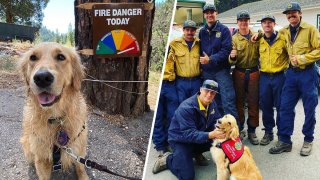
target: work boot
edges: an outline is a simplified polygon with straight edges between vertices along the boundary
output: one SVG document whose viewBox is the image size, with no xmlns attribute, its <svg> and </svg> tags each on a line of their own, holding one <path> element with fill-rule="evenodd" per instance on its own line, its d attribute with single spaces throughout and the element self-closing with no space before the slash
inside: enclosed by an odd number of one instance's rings
<svg viewBox="0 0 320 180">
<path fill-rule="evenodd" d="M 197 154 L 195 157 L 196 163 L 200 166 L 208 166 L 209 164 L 208 160 L 201 154 Z"/>
<path fill-rule="evenodd" d="M 267 145 L 272 141 L 273 141 L 274 138 L 273 134 L 267 133 L 266 132 L 260 142 L 260 145 L 264 145 L 263 146 Z"/>
<path fill-rule="evenodd" d="M 251 144 L 256 145 L 260 144 L 259 143 L 259 140 L 256 135 L 256 133 L 248 133 L 248 138 Z"/>
<path fill-rule="evenodd" d="M 162 157 L 158 157 L 157 161 L 155 162 L 152 172 L 155 174 L 160 172 L 166 169 L 167 169 L 166 161 L 168 156 L 173 153 L 169 152 L 166 152 Z"/>
<path fill-rule="evenodd" d="M 291 152 L 292 148 L 292 144 L 285 143 L 280 141 L 278 141 L 276 145 L 276 146 L 273 147 L 269 149 L 269 153 L 272 154 L 279 154 L 283 152 Z"/>
<path fill-rule="evenodd" d="M 241 141 L 243 141 L 243 140 L 246 136 L 246 132 L 247 131 L 243 130 L 241 131 L 239 136 L 240 136 Z"/>
<path fill-rule="evenodd" d="M 313 143 L 311 142 L 307 142 L 305 140 L 301 149 L 300 154 L 302 156 L 309 156 L 311 154 L 312 148 Z"/>
</svg>

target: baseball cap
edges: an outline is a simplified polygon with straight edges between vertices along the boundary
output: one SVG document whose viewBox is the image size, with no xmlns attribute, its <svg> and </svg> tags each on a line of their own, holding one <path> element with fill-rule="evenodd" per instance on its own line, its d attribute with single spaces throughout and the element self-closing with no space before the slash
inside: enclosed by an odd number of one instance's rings
<svg viewBox="0 0 320 180">
<path fill-rule="evenodd" d="M 196 24 L 194 21 L 190 20 L 186 20 L 183 25 L 183 28 L 192 28 L 197 29 Z"/>
<path fill-rule="evenodd" d="M 263 16 L 262 15 L 261 22 L 267 19 L 271 20 L 271 21 L 275 22 L 275 17 L 272 15 L 268 14 Z"/>
<path fill-rule="evenodd" d="M 299 11 L 300 13 L 301 9 L 300 4 L 297 2 L 290 2 L 286 7 L 284 12 L 283 10 L 283 14 L 285 14 L 289 11 Z"/>
<path fill-rule="evenodd" d="M 250 15 L 248 11 L 244 10 L 240 11 L 237 13 L 237 20 L 242 19 L 250 19 Z"/>
<path fill-rule="evenodd" d="M 219 90 L 218 83 L 216 81 L 212 80 L 206 80 L 203 82 L 203 86 L 202 84 L 201 88 L 216 92 L 217 94 L 218 92 L 218 88 Z"/>
<path fill-rule="evenodd" d="M 206 10 L 207 11 L 211 10 L 216 11 L 216 6 L 215 8 L 214 4 L 207 3 L 207 5 L 206 3 L 204 7 L 203 8 L 203 14 Z"/>
</svg>

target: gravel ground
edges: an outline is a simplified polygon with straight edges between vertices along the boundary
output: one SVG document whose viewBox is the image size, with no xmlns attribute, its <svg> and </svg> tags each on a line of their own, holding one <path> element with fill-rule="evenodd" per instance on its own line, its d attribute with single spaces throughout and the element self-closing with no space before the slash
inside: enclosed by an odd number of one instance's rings
<svg viewBox="0 0 320 180">
<path fill-rule="evenodd" d="M 123 175 L 142 178 L 143 171 L 146 154 L 153 117 L 153 111 L 145 113 L 143 116 L 135 118 L 124 117 L 120 115 L 111 116 L 90 107 L 89 121 L 88 125 L 89 131 L 87 151 L 87 158 L 100 164 L 105 165 L 111 170 Z M 2 122 L 0 134 L 0 152 L 1 157 L 0 172 L 0 180 L 4 179 L 9 180 L 19 179 L 24 180 L 31 179 L 33 180 L 37 178 L 33 165 L 29 165 L 24 157 L 22 148 L 19 142 L 22 132 L 22 114 L 25 98 L 25 90 L 21 79 L 15 69 L 16 63 L 22 53 L 29 49 L 33 45 L 28 43 L 6 43 L 0 42 L 0 121 Z M 149 83 L 149 89 L 148 102 L 151 108 L 154 109 L 158 90 L 159 77 L 155 73 Z M 123 179 L 97 170 L 86 169 L 90 179 L 108 180 Z M 53 180 L 71 180 L 76 179 L 75 171 L 70 169 L 70 172 L 55 172 L 51 175 Z"/>
<path fill-rule="evenodd" d="M 137 177 L 142 177 L 143 170 L 149 136 L 153 115 L 153 111 L 146 113 L 141 117 L 133 119 L 120 116 L 101 116 L 98 110 L 91 110 L 89 117 L 89 137 L 87 151 L 87 157 L 103 165 L 107 165 L 109 169 L 118 173 L 125 175 Z M 8 88 L 5 86 L 0 89 L 0 119 L 2 123 L 0 134 L 0 140 L 1 144 L 0 148 L 1 156 L 0 173 L 1 179 L 11 180 L 18 179 L 37 179 L 34 167 L 26 162 L 19 140 L 22 133 L 22 111 L 25 98 L 25 91 L 23 87 L 14 88 Z M 121 179 L 121 178 L 91 169 L 86 169 L 90 179 L 97 179 L 101 180 L 108 179 Z M 61 171 L 52 173 L 52 179 L 67 180 L 76 179 L 74 170 L 62 173 Z"/>
</svg>

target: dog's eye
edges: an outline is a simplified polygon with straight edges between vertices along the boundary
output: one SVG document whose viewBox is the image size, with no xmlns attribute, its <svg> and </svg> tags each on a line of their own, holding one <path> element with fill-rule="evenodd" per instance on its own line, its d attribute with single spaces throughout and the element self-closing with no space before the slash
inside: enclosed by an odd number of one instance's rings
<svg viewBox="0 0 320 180">
<path fill-rule="evenodd" d="M 228 122 L 229 125 L 231 125 L 231 122 Z"/>
<path fill-rule="evenodd" d="M 57 56 L 57 60 L 58 60 L 62 61 L 66 59 L 64 55 L 62 54 L 58 54 Z"/>
<path fill-rule="evenodd" d="M 31 61 L 36 61 L 38 59 L 36 55 L 31 55 L 30 58 Z"/>
</svg>

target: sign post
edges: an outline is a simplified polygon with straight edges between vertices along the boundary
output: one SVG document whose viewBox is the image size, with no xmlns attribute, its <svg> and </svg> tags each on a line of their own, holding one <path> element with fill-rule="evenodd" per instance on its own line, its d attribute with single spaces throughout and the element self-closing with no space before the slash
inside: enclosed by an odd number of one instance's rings
<svg viewBox="0 0 320 180">
<path fill-rule="evenodd" d="M 94 5 L 92 9 L 93 21 L 93 52 L 94 56 L 102 58 L 119 57 L 137 57 L 141 55 L 142 51 L 142 45 L 144 28 L 144 5 L 135 3 L 129 4 L 114 4 L 98 4 Z"/>
</svg>

